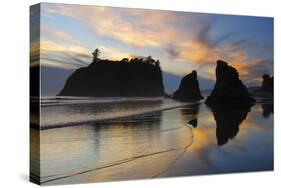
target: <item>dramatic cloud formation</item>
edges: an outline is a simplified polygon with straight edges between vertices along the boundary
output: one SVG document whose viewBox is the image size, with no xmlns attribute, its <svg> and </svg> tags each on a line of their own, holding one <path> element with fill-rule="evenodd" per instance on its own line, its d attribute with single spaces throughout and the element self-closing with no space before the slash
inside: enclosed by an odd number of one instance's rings
<svg viewBox="0 0 281 188">
<path fill-rule="evenodd" d="M 151 55 L 160 60 L 162 69 L 166 72 L 182 76 L 194 69 L 198 70 L 199 75 L 204 79 L 215 80 L 214 70 L 215 72 L 216 60 L 221 59 L 225 60 L 239 70 L 242 79 L 250 85 L 255 85 L 259 84 L 261 75 L 265 73 L 273 74 L 273 21 L 269 18 L 265 18 L 233 16 L 204 14 L 151 10 L 116 8 L 93 6 L 42 4 L 42 33 L 40 46 L 43 62 L 47 66 L 55 66 L 68 69 L 72 69 L 86 65 L 91 62 L 91 51 L 98 47 L 101 51 L 101 57 L 116 60 L 124 57 L 145 56 Z M 32 47 L 32 53 L 39 53 L 35 49 L 37 44 Z"/>
</svg>

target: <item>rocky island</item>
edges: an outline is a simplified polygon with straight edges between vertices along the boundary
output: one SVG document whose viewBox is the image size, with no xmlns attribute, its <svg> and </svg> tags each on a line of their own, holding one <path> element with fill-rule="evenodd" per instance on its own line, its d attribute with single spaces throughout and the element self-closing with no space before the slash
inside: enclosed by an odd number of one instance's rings
<svg viewBox="0 0 281 188">
<path fill-rule="evenodd" d="M 193 72 L 187 75 L 181 80 L 180 85 L 178 89 L 174 94 L 173 97 L 173 99 L 181 101 L 197 101 L 203 99 L 203 98 L 200 91 L 199 84 L 197 78 L 197 72 L 195 71 L 191 71 Z"/>
<path fill-rule="evenodd" d="M 217 60 L 216 75 L 216 82 L 214 88 L 211 93 L 207 98 L 205 102 L 207 105 L 212 106 L 231 104 L 235 105 L 250 106 L 255 102 L 255 100 L 249 93 L 247 88 L 239 78 L 239 74 L 235 68 L 231 66 L 230 66 L 225 62 L 221 60 Z"/>
<path fill-rule="evenodd" d="M 273 75 L 271 78 L 268 74 L 264 74 L 262 78 L 263 78 L 261 89 L 261 91 L 268 92 L 273 92 L 273 84 L 274 86 L 273 81 Z"/>
<path fill-rule="evenodd" d="M 155 61 L 150 55 L 146 58 L 135 58 L 129 59 L 125 58 L 120 61 L 104 60 L 97 58 L 98 52 L 94 54 L 93 62 L 88 66 L 77 69 L 67 80 L 63 88 L 58 95 L 61 96 L 80 96 L 103 97 L 153 97 L 164 96 L 164 87 L 162 79 L 162 73 L 159 60 Z"/>
</svg>

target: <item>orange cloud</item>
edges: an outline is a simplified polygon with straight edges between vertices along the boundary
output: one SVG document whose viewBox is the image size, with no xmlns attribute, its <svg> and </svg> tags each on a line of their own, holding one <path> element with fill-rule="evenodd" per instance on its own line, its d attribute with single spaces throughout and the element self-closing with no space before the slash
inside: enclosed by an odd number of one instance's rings
<svg viewBox="0 0 281 188">
<path fill-rule="evenodd" d="M 121 50 L 116 48 L 110 47 L 109 47 L 101 45 L 102 46 L 98 46 L 98 50 L 99 48 L 101 52 L 101 56 L 103 56 L 111 59 L 112 60 L 120 60 L 124 58 L 124 57 L 128 57 L 129 58 L 133 57 L 133 55 L 127 52 L 121 51 L 119 51 Z"/>
<path fill-rule="evenodd" d="M 208 35 L 211 28 L 212 22 L 199 14 L 189 14 L 188 17 L 183 13 L 179 12 L 148 10 L 104 7 L 100 6 L 58 5 L 51 6 L 43 6 L 43 14 L 51 17 L 54 13 L 74 18 L 82 23 L 92 31 L 100 36 L 107 37 L 118 41 L 130 47 L 146 49 L 148 48 L 153 49 L 162 50 L 163 55 L 160 59 L 164 71 L 171 72 L 182 75 L 192 71 L 189 69 L 199 69 L 203 73 L 207 73 L 200 76 L 209 79 L 215 79 L 214 72 L 217 59 L 222 59 L 228 62 L 232 65 L 239 71 L 241 78 L 246 78 L 257 81 L 257 77 L 251 77 L 247 76 L 252 72 L 252 67 L 261 65 L 264 62 L 260 59 L 251 59 L 246 51 L 239 49 L 235 49 L 231 44 L 220 46 L 218 42 L 212 42 Z M 120 59 L 131 54 L 115 48 L 102 46 L 101 49 L 108 58 Z M 71 39 L 71 36 L 59 31 L 55 33 L 59 37 L 66 39 Z M 74 49 L 51 46 L 50 47 L 59 51 L 65 50 L 78 51 L 77 46 Z M 168 50 L 172 45 L 176 49 Z"/>
<path fill-rule="evenodd" d="M 67 33 L 66 33 L 62 31 L 54 31 L 54 35 L 58 37 L 59 38 L 60 38 L 64 40 L 73 40 L 73 37 Z"/>
<path fill-rule="evenodd" d="M 81 46 L 75 45 L 64 45 L 56 42 L 48 41 L 42 41 L 40 44 L 40 50 L 42 50 L 42 53 L 47 52 L 64 52 L 70 54 L 70 53 L 78 55 L 83 55 L 87 56 L 87 55 L 91 54 L 89 50 Z"/>
</svg>

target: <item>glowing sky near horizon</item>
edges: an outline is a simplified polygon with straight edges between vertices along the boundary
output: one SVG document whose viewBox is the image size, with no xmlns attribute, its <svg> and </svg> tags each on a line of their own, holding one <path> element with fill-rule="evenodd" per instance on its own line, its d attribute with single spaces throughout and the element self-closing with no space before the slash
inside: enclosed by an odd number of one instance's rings
<svg viewBox="0 0 281 188">
<path fill-rule="evenodd" d="M 165 72 L 180 76 L 186 75 L 193 70 L 197 70 L 199 76 L 207 80 L 215 80 L 215 71 L 216 61 L 220 59 L 224 60 L 239 70 L 240 77 L 248 86 L 259 85 L 263 73 L 273 75 L 273 18 L 194 13 L 168 11 L 105 7 L 99 6 L 72 5 L 43 3 L 41 6 L 41 39 L 40 37 L 41 62 L 43 66 L 55 67 L 65 69 L 75 69 L 87 65 L 91 62 L 91 52 L 96 48 L 101 49 L 101 59 L 112 59 L 119 60 L 125 57 L 142 56 L 146 56 L 150 55 L 155 59 L 159 59 L 161 63 L 161 68 Z M 36 41 L 30 45 L 36 47 Z"/>
</svg>

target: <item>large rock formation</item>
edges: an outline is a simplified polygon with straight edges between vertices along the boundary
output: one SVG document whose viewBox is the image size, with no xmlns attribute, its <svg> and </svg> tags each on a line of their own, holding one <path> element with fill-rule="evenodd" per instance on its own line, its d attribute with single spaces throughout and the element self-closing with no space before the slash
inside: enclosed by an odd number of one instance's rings
<svg viewBox="0 0 281 188">
<path fill-rule="evenodd" d="M 179 87 L 177 91 L 174 93 L 173 98 L 173 99 L 183 101 L 197 100 L 196 101 L 203 99 L 199 88 L 199 84 L 197 80 L 197 72 L 195 71 L 191 71 L 193 72 L 187 75 L 182 79 Z"/>
<path fill-rule="evenodd" d="M 127 59 L 121 61 L 99 60 L 94 62 L 87 67 L 80 68 L 73 73 L 67 80 L 64 87 L 58 95 L 63 96 L 81 96 L 104 97 L 149 97 L 164 96 L 164 88 L 162 80 L 162 72 L 158 61 L 154 62 L 150 62 L 134 59 L 129 62 Z"/>
<path fill-rule="evenodd" d="M 271 78 L 268 74 L 264 74 L 263 77 L 262 85 L 261 90 L 267 92 L 273 92 L 273 84 L 274 86 L 273 81 L 273 75 Z"/>
<path fill-rule="evenodd" d="M 255 101 L 251 96 L 246 87 L 239 78 L 239 75 L 237 71 L 234 67 L 230 66 L 225 62 L 221 60 L 217 60 L 216 75 L 216 82 L 214 88 L 209 96 L 205 102 L 208 106 L 217 105 L 234 104 L 238 105 L 251 106 Z"/>
</svg>

